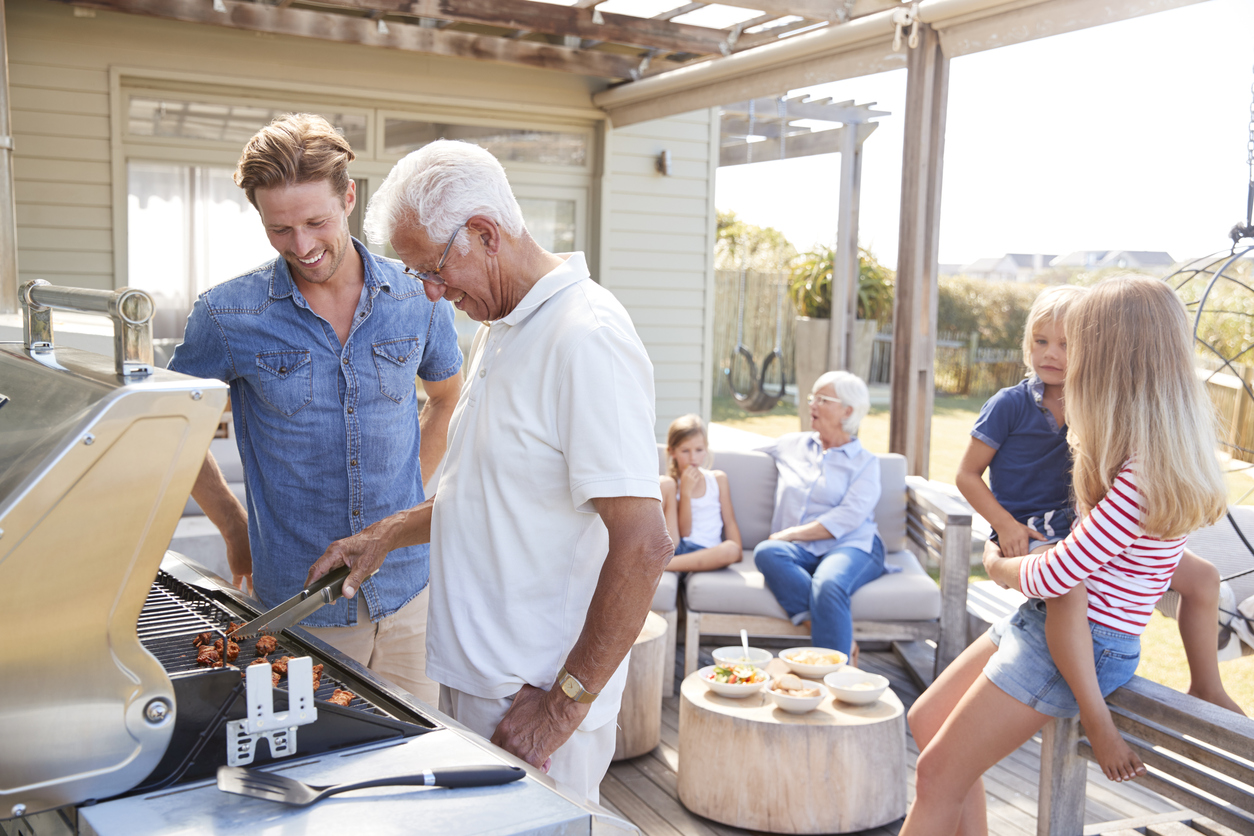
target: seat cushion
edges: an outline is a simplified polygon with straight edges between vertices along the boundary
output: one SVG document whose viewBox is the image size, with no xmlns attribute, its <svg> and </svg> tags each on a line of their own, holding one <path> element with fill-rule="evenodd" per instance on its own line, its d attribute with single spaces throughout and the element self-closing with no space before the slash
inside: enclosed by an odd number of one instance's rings
<svg viewBox="0 0 1254 836">
<path fill-rule="evenodd" d="M 901 567 L 901 572 L 886 574 L 859 589 L 851 598 L 852 613 L 854 620 L 895 621 L 927 621 L 939 618 L 941 609 L 940 588 L 923 569 L 914 555 L 907 551 L 896 551 L 886 554 L 886 565 Z M 766 585 L 764 578 L 753 563 L 752 552 L 746 551 L 744 560 L 730 567 L 716 571 L 691 573 L 686 580 L 685 592 L 688 610 L 695 612 L 715 612 L 783 618 L 788 617 Z"/>
<path fill-rule="evenodd" d="M 674 611 L 677 606 L 677 597 L 679 582 L 678 573 L 670 571 L 665 571 L 662 576 L 654 596 L 650 609 L 659 612 L 667 612 Z"/>
</svg>

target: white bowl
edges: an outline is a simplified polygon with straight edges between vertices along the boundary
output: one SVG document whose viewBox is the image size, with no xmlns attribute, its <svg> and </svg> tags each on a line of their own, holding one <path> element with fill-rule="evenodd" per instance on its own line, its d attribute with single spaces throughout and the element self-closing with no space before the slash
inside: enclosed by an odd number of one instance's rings
<svg viewBox="0 0 1254 836">
<path fill-rule="evenodd" d="M 889 680 L 882 676 L 853 669 L 848 669 L 826 675 L 823 679 L 824 684 L 828 686 L 836 699 L 853 704 L 868 704 L 876 702 L 889 685 Z"/>
<path fill-rule="evenodd" d="M 773 700 L 780 709 L 793 714 L 804 714 L 816 709 L 821 702 L 829 696 L 828 690 L 821 683 L 810 681 L 802 680 L 807 687 L 819 689 L 819 695 L 811 697 L 803 697 L 782 693 L 773 689 L 776 683 L 772 681 L 772 688 L 768 688 L 766 692 L 769 698 Z"/>
<path fill-rule="evenodd" d="M 830 648 L 812 647 L 794 647 L 779 651 L 779 657 L 789 668 L 793 672 L 802 677 L 821 677 L 840 670 L 847 661 L 847 657 L 844 653 Z M 793 661 L 788 657 L 801 651 L 811 651 L 826 654 L 835 654 L 842 660 L 838 663 L 821 665 L 806 664 Z"/>
<path fill-rule="evenodd" d="M 765 687 L 769 687 L 772 681 L 770 675 L 763 671 L 765 678 L 762 682 L 743 684 L 732 684 L 717 682 L 709 677 L 716 666 L 712 665 L 702 668 L 697 672 L 700 679 L 710 690 L 722 696 L 737 698 L 743 698 L 759 692 Z"/>
<path fill-rule="evenodd" d="M 716 648 L 713 652 L 713 658 L 716 664 L 737 664 L 747 662 L 763 669 L 774 658 L 771 652 L 761 648 L 749 647 L 749 658 L 745 661 L 744 654 L 744 648 L 740 645 Z"/>
</svg>

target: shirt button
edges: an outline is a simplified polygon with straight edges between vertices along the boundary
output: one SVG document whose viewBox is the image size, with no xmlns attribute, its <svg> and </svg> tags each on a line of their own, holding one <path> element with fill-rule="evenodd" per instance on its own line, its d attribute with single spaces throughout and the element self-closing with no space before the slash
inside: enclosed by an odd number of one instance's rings
<svg viewBox="0 0 1254 836">
<path fill-rule="evenodd" d="M 347 413 L 349 414 L 353 414 L 354 410 L 351 406 L 347 408 Z"/>
<path fill-rule="evenodd" d="M 358 463 L 356 459 L 354 459 L 350 461 L 350 465 L 354 467 L 356 467 Z"/>
<path fill-rule="evenodd" d="M 287 372 L 287 367 L 282 365 L 279 369 L 279 373 L 282 374 L 286 374 Z"/>
<path fill-rule="evenodd" d="M 360 510 L 356 509 L 355 508 L 352 512 L 353 516 L 357 516 L 360 515 Z"/>
<path fill-rule="evenodd" d="M 346 357 L 342 359 L 342 363 L 346 366 L 349 362 L 348 358 Z"/>
<path fill-rule="evenodd" d="M 486 376 L 486 369 L 481 369 L 478 376 L 482 378 Z"/>
</svg>

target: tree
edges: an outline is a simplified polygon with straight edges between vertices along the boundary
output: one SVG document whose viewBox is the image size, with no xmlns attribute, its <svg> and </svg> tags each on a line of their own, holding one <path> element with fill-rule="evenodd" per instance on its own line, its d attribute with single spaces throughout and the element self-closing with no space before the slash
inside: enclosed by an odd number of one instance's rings
<svg viewBox="0 0 1254 836">
<path fill-rule="evenodd" d="M 797 251 L 781 232 L 771 227 L 760 227 L 740 221 L 733 212 L 719 210 L 717 214 L 717 237 L 715 251 L 715 265 L 717 270 L 749 270 L 762 273 L 775 273 L 787 270 L 789 265 L 797 256 Z"/>
</svg>

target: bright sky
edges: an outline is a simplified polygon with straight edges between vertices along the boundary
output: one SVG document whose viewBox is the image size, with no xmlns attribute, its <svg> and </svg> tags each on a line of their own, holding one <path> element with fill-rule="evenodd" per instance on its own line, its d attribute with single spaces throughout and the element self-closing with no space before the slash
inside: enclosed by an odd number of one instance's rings
<svg viewBox="0 0 1254 836">
<path fill-rule="evenodd" d="M 1247 157 L 1254 75 L 1254 1 L 1210 0 L 1196 5 L 954 59 L 951 63 L 940 238 L 940 262 L 961 264 L 1010 252 L 1059 254 L 1088 249 L 1164 250 L 1180 260 L 1226 248 L 1228 230 L 1244 217 L 1249 172 Z M 781 229 L 800 250 L 835 240 L 839 159 L 834 154 L 719 169 L 716 206 L 733 210 L 746 222 Z M 865 144 L 859 240 L 890 266 L 896 263 L 906 73 L 902 70 L 789 92 L 871 103 L 892 113 Z"/>
</svg>

